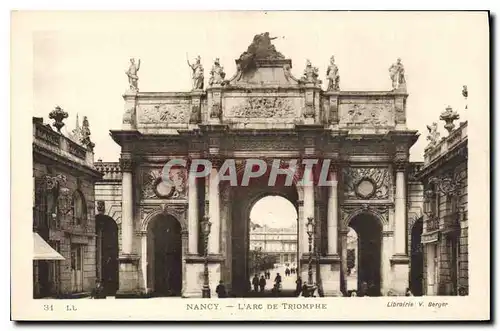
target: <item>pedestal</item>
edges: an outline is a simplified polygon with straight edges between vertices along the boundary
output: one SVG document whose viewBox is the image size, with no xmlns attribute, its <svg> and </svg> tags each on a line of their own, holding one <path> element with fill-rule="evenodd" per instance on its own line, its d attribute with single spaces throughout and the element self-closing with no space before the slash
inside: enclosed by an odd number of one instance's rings
<svg viewBox="0 0 500 331">
<path fill-rule="evenodd" d="M 202 298 L 202 290 L 204 282 L 204 257 L 200 256 L 188 256 L 186 259 L 186 268 L 185 283 L 186 285 L 182 292 L 182 297 L 187 298 Z M 217 298 L 216 288 L 221 279 L 221 271 L 223 260 L 221 256 L 211 255 L 209 258 L 208 266 L 209 276 L 209 282 L 211 298 Z M 225 283 L 227 292 L 229 285 Z"/>
<path fill-rule="evenodd" d="M 391 265 L 391 280 L 390 291 L 392 291 L 394 295 L 400 296 L 404 296 L 409 285 L 409 258 L 404 255 L 395 255 L 390 259 Z M 388 295 L 385 292 L 384 295 Z"/>
<path fill-rule="evenodd" d="M 141 297 L 143 294 L 140 289 L 138 268 L 139 256 L 132 255 L 119 256 L 119 288 L 116 294 L 116 298 L 134 298 Z"/>
<path fill-rule="evenodd" d="M 325 297 L 331 297 L 342 296 L 341 287 L 341 261 L 339 255 L 331 255 L 333 256 L 321 257 L 320 260 L 320 277 L 322 290 Z"/>
</svg>

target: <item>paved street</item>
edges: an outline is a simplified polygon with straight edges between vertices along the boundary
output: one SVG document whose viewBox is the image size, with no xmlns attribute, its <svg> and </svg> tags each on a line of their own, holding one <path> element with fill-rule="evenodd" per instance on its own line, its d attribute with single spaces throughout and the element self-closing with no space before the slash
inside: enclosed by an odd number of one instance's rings
<svg viewBox="0 0 500 331">
<path fill-rule="evenodd" d="M 278 295 L 287 297 L 291 296 L 295 296 L 295 291 L 296 285 L 295 283 L 297 274 L 292 274 L 289 276 L 285 276 L 285 271 L 286 267 L 282 267 L 277 267 L 273 269 L 269 269 L 270 273 L 270 279 L 266 279 L 266 285 L 264 293 L 255 293 L 253 290 L 253 286 L 250 296 L 262 297 L 263 296 L 273 296 L 271 291 L 274 285 L 274 280 L 278 272 L 281 276 L 282 280 L 282 286 L 281 293 Z M 261 272 L 258 276 L 260 277 L 265 272 Z M 254 275 L 251 275 L 250 282 L 251 284 L 252 279 Z"/>
</svg>

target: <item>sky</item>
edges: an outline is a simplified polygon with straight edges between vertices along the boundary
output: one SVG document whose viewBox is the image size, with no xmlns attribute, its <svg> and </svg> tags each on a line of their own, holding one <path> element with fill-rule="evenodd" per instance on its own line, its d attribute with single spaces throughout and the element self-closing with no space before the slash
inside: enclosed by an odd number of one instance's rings
<svg viewBox="0 0 500 331">
<path fill-rule="evenodd" d="M 274 228 L 287 228 L 291 227 L 295 224 L 297 224 L 297 213 L 292 203 L 288 200 L 279 196 L 266 196 L 256 202 L 253 207 L 250 213 L 250 218 L 253 223 L 256 223 L 262 226 L 266 225 L 266 226 Z"/>
<path fill-rule="evenodd" d="M 189 91 L 191 86 L 191 73 L 186 61 L 187 54 L 191 62 L 199 54 L 206 71 L 211 67 L 214 58 L 218 57 L 230 78 L 235 72 L 235 60 L 245 51 L 255 35 L 266 31 L 278 39 L 272 41 L 278 50 L 293 62 L 292 74 L 300 78 L 307 58 L 318 68 L 323 82 L 330 56 L 334 55 L 339 69 L 341 90 L 391 90 L 391 83 L 388 73 L 389 66 L 400 56 L 405 67 L 409 97 L 407 101 L 407 124 L 409 129 L 419 130 L 421 136 L 410 152 L 412 161 L 421 161 L 426 143 L 426 125 L 439 120 L 439 115 L 449 104 L 460 113 L 461 120 L 468 119 L 461 93 L 462 85 L 469 85 L 468 111 L 473 111 L 476 91 L 488 89 L 488 67 L 483 65 L 488 59 L 488 46 L 486 16 L 476 13 L 455 12 L 451 14 L 443 12 L 398 13 L 380 12 L 220 12 L 94 13 L 46 14 L 44 19 L 39 18 L 43 27 L 33 33 L 33 113 L 48 120 L 48 114 L 57 104 L 69 113 L 65 129 L 70 131 L 74 128 L 76 114 L 88 117 L 95 148 L 95 160 L 118 161 L 120 147 L 109 137 L 109 129 L 120 129 L 124 109 L 123 94 L 128 86 L 125 73 L 131 57 L 140 58 L 139 87 L 141 91 Z M 445 135 L 442 121 L 438 128 Z"/>
</svg>

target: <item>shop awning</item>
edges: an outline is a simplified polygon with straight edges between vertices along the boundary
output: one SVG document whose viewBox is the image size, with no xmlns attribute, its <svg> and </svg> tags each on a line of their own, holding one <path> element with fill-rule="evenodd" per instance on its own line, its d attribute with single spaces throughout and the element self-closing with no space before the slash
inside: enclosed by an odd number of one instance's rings
<svg viewBox="0 0 500 331">
<path fill-rule="evenodd" d="M 64 260 L 64 257 L 50 246 L 38 233 L 34 232 L 33 231 L 34 247 L 34 251 L 33 260 Z"/>
</svg>

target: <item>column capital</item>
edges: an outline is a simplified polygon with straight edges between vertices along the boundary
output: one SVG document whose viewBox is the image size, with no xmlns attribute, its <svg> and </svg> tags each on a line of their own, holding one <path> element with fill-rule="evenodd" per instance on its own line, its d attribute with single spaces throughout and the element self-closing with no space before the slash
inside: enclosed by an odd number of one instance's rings
<svg viewBox="0 0 500 331">
<path fill-rule="evenodd" d="M 120 167 L 122 172 L 131 172 L 133 169 L 134 164 L 137 162 L 137 158 L 135 157 L 130 153 L 121 153 L 119 160 Z"/>
<path fill-rule="evenodd" d="M 224 159 L 221 157 L 217 155 L 212 155 L 214 156 L 209 156 L 209 158 L 208 158 L 212 165 L 212 168 L 220 169 L 220 168 L 224 162 Z"/>
</svg>

